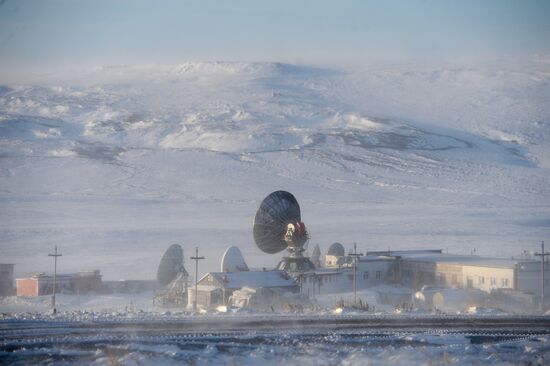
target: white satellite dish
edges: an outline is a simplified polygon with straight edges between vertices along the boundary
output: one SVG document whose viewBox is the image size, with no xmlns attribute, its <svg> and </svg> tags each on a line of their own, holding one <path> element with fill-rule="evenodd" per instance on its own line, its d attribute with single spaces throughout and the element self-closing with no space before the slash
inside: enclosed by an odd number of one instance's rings
<svg viewBox="0 0 550 366">
<path fill-rule="evenodd" d="M 231 272 L 250 271 L 247 265 L 239 248 L 235 246 L 230 246 L 225 252 L 222 258 L 221 265 L 221 272 Z"/>
<path fill-rule="evenodd" d="M 157 281 L 161 286 L 165 286 L 172 282 L 181 273 L 187 274 L 184 265 L 183 248 L 178 244 L 172 244 L 166 251 L 162 258 L 158 268 L 157 275 Z"/>
</svg>

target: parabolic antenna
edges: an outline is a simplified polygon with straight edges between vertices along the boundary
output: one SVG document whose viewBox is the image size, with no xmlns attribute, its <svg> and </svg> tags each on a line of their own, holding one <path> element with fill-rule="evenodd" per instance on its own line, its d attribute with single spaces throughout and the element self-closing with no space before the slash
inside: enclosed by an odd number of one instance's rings
<svg viewBox="0 0 550 366">
<path fill-rule="evenodd" d="M 253 230 L 254 239 L 258 247 L 264 252 L 271 254 L 275 254 L 287 248 L 301 248 L 307 239 L 307 233 L 304 225 L 301 221 L 300 207 L 296 199 L 291 193 L 284 191 L 276 191 L 267 196 L 262 202 L 255 216 Z"/>
<path fill-rule="evenodd" d="M 278 268 L 282 270 L 287 270 L 293 272 L 301 272 L 315 269 L 314 265 L 308 258 L 303 256 L 304 246 L 308 239 L 308 233 L 304 224 L 301 220 L 300 208 L 296 199 L 291 193 L 284 191 L 275 191 L 266 197 L 262 202 L 254 218 L 253 233 L 255 242 L 259 249 L 266 253 L 273 254 L 283 251 L 286 247 L 289 253 L 279 264 Z"/>
<path fill-rule="evenodd" d="M 345 250 L 342 244 L 337 242 L 334 242 L 329 248 L 327 254 L 328 255 L 340 257 L 344 257 L 345 255 Z"/>
<path fill-rule="evenodd" d="M 221 265 L 221 272 L 231 272 L 250 271 L 239 248 L 235 246 L 230 246 L 225 252 L 222 258 Z"/>
<path fill-rule="evenodd" d="M 178 274 L 185 271 L 183 264 L 183 251 L 182 247 L 178 244 L 173 244 L 167 249 L 160 262 L 159 267 L 157 273 L 157 279 L 158 283 L 162 286 L 166 286 L 176 278 Z"/>
</svg>

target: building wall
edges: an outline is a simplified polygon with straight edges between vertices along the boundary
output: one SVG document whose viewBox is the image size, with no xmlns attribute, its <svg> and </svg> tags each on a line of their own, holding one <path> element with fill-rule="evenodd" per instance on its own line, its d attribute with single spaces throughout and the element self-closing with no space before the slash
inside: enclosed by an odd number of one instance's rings
<svg viewBox="0 0 550 366">
<path fill-rule="evenodd" d="M 516 282 L 517 290 L 533 294 L 540 297 L 541 291 L 541 262 L 527 262 L 525 263 L 520 263 L 517 267 Z M 547 260 L 545 264 L 545 298 L 550 298 L 550 264 Z"/>
<path fill-rule="evenodd" d="M 463 279 L 462 286 L 465 288 L 476 288 L 486 292 L 489 292 L 494 289 L 499 288 L 506 288 L 515 289 L 514 278 L 515 272 L 514 268 L 485 267 L 469 265 L 462 266 L 463 274 Z"/>
<path fill-rule="evenodd" d="M 26 279 L 18 279 L 16 280 L 17 296 L 31 297 L 38 296 L 38 280 L 34 278 L 30 278 Z"/>
<path fill-rule="evenodd" d="M 71 275 L 58 275 L 56 283 L 56 293 L 61 293 L 84 294 L 91 292 L 101 292 L 103 288 L 101 277 L 98 271 L 95 272 L 85 273 L 81 275 L 77 274 Z M 16 280 L 17 286 L 17 296 L 38 296 L 53 294 L 53 277 L 49 276 L 42 276 Z"/>
<path fill-rule="evenodd" d="M 395 282 L 396 267 L 394 260 L 383 260 L 373 260 L 363 261 L 359 260 L 357 263 L 357 287 L 360 289 L 371 287 L 381 284 Z M 353 275 L 353 268 L 350 273 Z"/>
<path fill-rule="evenodd" d="M 148 291 L 156 290 L 159 286 L 157 280 L 120 280 L 116 281 L 102 281 L 102 289 L 108 292 L 123 293 L 138 293 Z"/>
<path fill-rule="evenodd" d="M 407 260 L 399 260 L 399 269 L 400 283 L 406 286 L 417 290 L 426 285 L 433 286 L 437 285 L 436 282 L 436 262 L 427 262 Z"/>
<path fill-rule="evenodd" d="M 334 269 L 334 272 L 313 272 L 304 274 L 298 278 L 301 288 L 301 292 L 309 296 L 331 293 L 347 292 L 353 290 L 353 279 L 354 275 L 353 266 L 346 266 L 340 270 Z M 357 289 L 362 289 L 372 287 L 381 284 L 392 283 L 395 279 L 395 261 L 384 259 L 377 260 L 359 261 L 358 260 L 356 270 Z"/>
<path fill-rule="evenodd" d="M 516 289 L 515 268 L 490 267 L 471 265 L 441 263 L 435 262 L 424 262 L 409 260 L 401 260 L 400 266 L 401 284 L 418 290 L 424 286 L 451 287 L 462 288 L 475 288 L 487 292 L 497 288 L 505 288 Z"/>
<path fill-rule="evenodd" d="M 320 274 L 312 272 L 303 275 L 298 278 L 297 279 L 299 285 L 302 293 L 310 296 L 314 296 L 320 294 L 332 293 L 352 290 L 348 282 L 344 284 L 342 280 L 343 275 L 341 271 L 335 271 L 332 273 L 326 273 Z"/>
<path fill-rule="evenodd" d="M 418 290 L 425 286 L 465 288 L 479 289 L 485 292 L 490 292 L 495 289 L 510 289 L 529 293 L 540 296 L 541 290 L 541 265 L 539 261 L 532 261 L 520 262 L 514 266 L 512 262 L 508 268 L 495 266 L 491 267 L 465 263 L 466 264 L 456 263 L 438 262 L 435 257 L 433 261 L 417 260 L 404 258 L 393 260 L 394 265 L 389 265 L 386 270 L 382 267 L 375 269 L 377 265 L 384 266 L 376 261 L 359 261 L 358 266 L 361 270 L 358 273 L 358 288 L 376 285 L 372 277 L 373 272 L 380 271 L 383 277 L 381 282 L 392 283 L 399 283 L 412 289 Z M 550 263 L 548 260 L 545 269 L 545 297 L 550 300 Z"/>
<path fill-rule="evenodd" d="M 197 308 L 202 309 L 211 309 L 223 304 L 224 303 L 223 296 L 223 292 L 221 288 L 216 288 L 214 289 L 210 286 L 200 286 L 199 284 L 197 291 Z M 195 299 L 195 288 L 190 286 L 188 293 L 188 307 L 191 308 L 193 307 Z M 232 291 L 229 293 L 232 294 Z"/>
<path fill-rule="evenodd" d="M 14 264 L 0 264 L 0 296 L 9 296 L 14 294 L 14 274 L 13 276 Z"/>
<path fill-rule="evenodd" d="M 446 287 L 463 287 L 463 273 L 461 265 L 442 263 L 436 263 L 435 272 L 435 284 L 439 286 Z"/>
<path fill-rule="evenodd" d="M 98 271 L 88 273 L 84 274 L 80 274 L 80 276 L 76 282 L 74 286 L 74 292 L 82 294 L 92 292 L 102 292 L 102 280 L 101 276 Z"/>
<path fill-rule="evenodd" d="M 342 266 L 344 263 L 345 262 L 344 257 L 340 256 L 336 256 L 330 255 L 326 254 L 328 255 L 325 255 L 325 267 L 333 268 Z"/>
</svg>

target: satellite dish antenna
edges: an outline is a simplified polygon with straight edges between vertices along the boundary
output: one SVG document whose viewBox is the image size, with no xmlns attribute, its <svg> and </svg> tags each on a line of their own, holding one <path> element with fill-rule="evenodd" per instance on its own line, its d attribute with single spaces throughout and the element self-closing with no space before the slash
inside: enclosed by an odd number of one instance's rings
<svg viewBox="0 0 550 366">
<path fill-rule="evenodd" d="M 279 263 L 279 269 L 291 271 L 306 271 L 313 270 L 316 268 L 308 258 L 303 256 L 305 245 L 309 238 L 305 225 L 301 220 L 301 216 L 300 207 L 296 199 L 291 193 L 284 191 L 275 191 L 266 197 L 262 202 L 254 218 L 253 231 L 254 240 L 259 249 L 268 254 L 274 254 L 287 249 L 288 255 Z"/>
<path fill-rule="evenodd" d="M 221 272 L 231 272 L 250 271 L 239 248 L 235 246 L 230 246 L 225 252 L 222 258 L 221 265 Z"/>
<path fill-rule="evenodd" d="M 161 286 L 165 286 L 169 284 L 181 273 L 186 273 L 183 263 L 183 251 L 182 247 L 178 244 L 173 244 L 167 249 L 162 258 L 159 265 L 157 273 L 157 281 Z"/>
<path fill-rule="evenodd" d="M 332 243 L 328 250 L 327 255 L 329 255 L 339 257 L 344 257 L 345 255 L 345 250 L 344 246 L 340 243 L 338 242 Z"/>
</svg>

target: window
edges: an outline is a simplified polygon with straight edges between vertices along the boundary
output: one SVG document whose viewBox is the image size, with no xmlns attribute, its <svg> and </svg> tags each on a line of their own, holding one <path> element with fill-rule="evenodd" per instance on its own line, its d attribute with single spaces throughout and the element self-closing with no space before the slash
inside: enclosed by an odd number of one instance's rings
<svg viewBox="0 0 550 366">
<path fill-rule="evenodd" d="M 509 287 L 509 285 L 508 278 L 502 278 L 501 281 L 502 287 Z"/>
<path fill-rule="evenodd" d="M 485 281 L 483 276 L 479 276 L 478 279 L 478 285 L 484 285 Z"/>
<path fill-rule="evenodd" d="M 376 271 L 376 279 L 379 280 L 381 279 L 381 271 Z"/>
<path fill-rule="evenodd" d="M 368 280 L 369 278 L 369 272 L 367 271 L 363 273 L 363 278 L 364 280 Z"/>
<path fill-rule="evenodd" d="M 496 282 L 497 282 L 495 277 L 491 277 L 490 280 L 490 285 L 492 286 L 496 286 Z"/>
<path fill-rule="evenodd" d="M 473 278 L 471 276 L 467 276 L 467 288 L 473 288 Z"/>
</svg>

